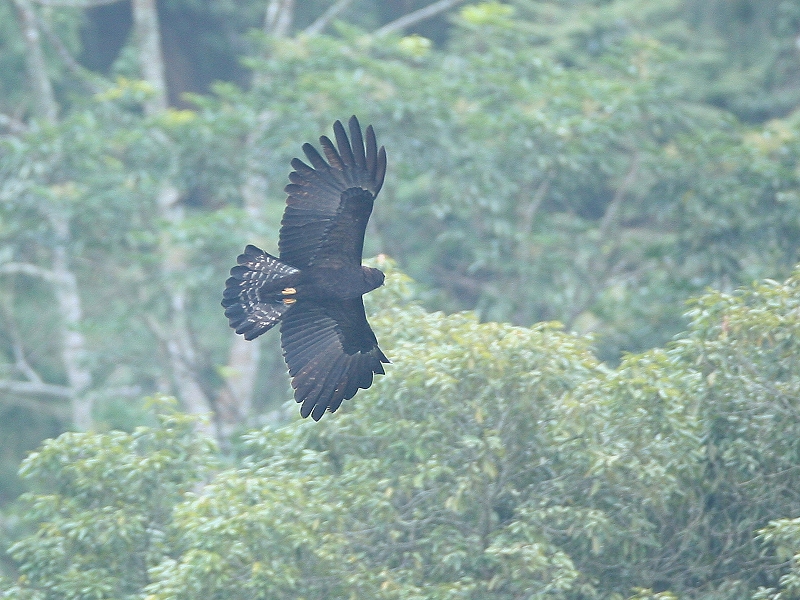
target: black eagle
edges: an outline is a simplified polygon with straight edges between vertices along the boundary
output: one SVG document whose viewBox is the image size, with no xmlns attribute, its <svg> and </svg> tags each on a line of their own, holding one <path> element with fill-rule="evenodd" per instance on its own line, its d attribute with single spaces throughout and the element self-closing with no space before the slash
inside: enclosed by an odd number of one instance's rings
<svg viewBox="0 0 800 600">
<path fill-rule="evenodd" d="M 352 398 L 359 388 L 370 388 L 374 374 L 385 374 L 382 364 L 390 362 L 378 346 L 377 340 L 366 319 L 362 296 L 384 284 L 384 274 L 379 270 L 361 265 L 365 229 L 386 172 L 386 155 L 384 147 L 377 148 L 374 130 L 368 125 L 364 139 L 357 117 L 353 116 L 348 122 L 349 138 L 340 120 L 334 123 L 335 145 L 326 135 L 319 138 L 327 162 L 311 144 L 304 144 L 302 148 L 311 166 L 296 158 L 291 161 L 290 184 L 285 187 L 288 196 L 279 236 L 279 257 L 275 257 L 252 245 L 247 245 L 227 279 L 222 302 L 231 327 L 250 341 L 281 322 L 281 344 L 302 416 L 319 420 L 327 410 L 334 413 L 344 400 Z"/>
</svg>

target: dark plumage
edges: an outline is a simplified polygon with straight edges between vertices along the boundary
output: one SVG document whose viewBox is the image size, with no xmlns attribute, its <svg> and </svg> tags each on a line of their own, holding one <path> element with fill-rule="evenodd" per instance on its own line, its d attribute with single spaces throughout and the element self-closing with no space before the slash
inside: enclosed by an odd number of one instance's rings
<svg viewBox="0 0 800 600">
<path fill-rule="evenodd" d="M 366 319 L 362 296 L 383 284 L 384 275 L 381 271 L 361 265 L 365 229 L 376 197 L 383 184 L 386 168 L 386 154 L 383 146 L 378 149 L 372 126 L 367 127 L 365 139 L 355 115 L 348 122 L 349 138 L 340 120 L 334 123 L 335 145 L 326 135 L 319 139 L 326 159 L 309 143 L 302 146 L 310 165 L 296 158 L 291 161 L 290 184 L 285 187 L 288 196 L 279 237 L 279 259 L 252 245 L 247 246 L 227 280 L 222 303 L 232 328 L 251 341 L 281 321 L 281 344 L 302 416 L 319 420 L 326 410 L 335 411 L 343 401 L 353 397 L 359 388 L 370 388 L 374 374 L 384 374 L 382 363 L 389 363 Z"/>
</svg>

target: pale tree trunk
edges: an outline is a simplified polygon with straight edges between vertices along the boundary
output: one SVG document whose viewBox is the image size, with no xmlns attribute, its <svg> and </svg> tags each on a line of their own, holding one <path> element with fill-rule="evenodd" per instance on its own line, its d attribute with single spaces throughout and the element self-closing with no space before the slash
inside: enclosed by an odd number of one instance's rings
<svg viewBox="0 0 800 600">
<path fill-rule="evenodd" d="M 36 15 L 33 8 L 27 0 L 13 0 L 15 5 L 26 49 L 26 65 L 29 82 L 31 86 L 35 103 L 36 115 L 50 122 L 55 122 L 57 117 L 57 104 L 54 97 L 52 86 L 47 73 L 47 69 L 40 41 L 40 35 L 36 20 Z"/>
<path fill-rule="evenodd" d="M 269 0 L 265 16 L 264 28 L 265 32 L 276 37 L 286 37 L 288 34 L 293 22 L 295 0 Z"/>
<path fill-rule="evenodd" d="M 286 37 L 288 34 L 294 19 L 294 0 L 268 0 L 263 27 L 264 32 L 277 38 Z M 256 70 L 251 83 L 255 86 L 263 84 L 263 74 Z"/>
<path fill-rule="evenodd" d="M 168 105 L 166 81 L 164 63 L 161 48 L 159 23 L 155 0 L 132 0 L 132 13 L 134 25 L 134 33 L 138 49 L 138 56 L 142 77 L 152 86 L 153 94 L 145 104 L 145 114 L 154 115 L 166 109 Z"/>
<path fill-rule="evenodd" d="M 198 354 L 190 334 L 186 292 L 182 274 L 188 268 L 185 253 L 173 243 L 169 233 L 164 233 L 161 237 L 160 248 L 162 273 L 169 300 L 169 322 L 164 340 L 168 355 L 175 385 L 180 399 L 187 411 L 194 414 L 210 414 L 211 408 L 208 398 L 198 381 L 197 360 Z M 159 213 L 172 227 L 176 227 L 184 218 L 178 191 L 175 187 L 165 183 L 159 193 L 158 202 Z"/>
<path fill-rule="evenodd" d="M 76 277 L 70 267 L 69 253 L 70 233 L 70 221 L 68 215 L 53 209 L 46 215 L 54 235 L 51 268 L 46 269 L 34 264 L 9 262 L 0 265 L 0 275 L 20 274 L 37 278 L 49 284 L 52 288 L 58 309 L 58 318 L 56 333 L 61 343 L 61 362 L 67 378 L 67 385 L 47 384 L 26 360 L 23 336 L 17 330 L 10 304 L 4 310 L 15 360 L 15 369 L 24 379 L 0 379 L 0 391 L 9 393 L 12 397 L 4 398 L 4 402 L 9 402 L 69 418 L 74 426 L 84 431 L 92 427 L 92 400 L 88 393 L 92 383 L 91 372 L 86 365 L 87 359 L 86 341 L 81 329 L 83 315 L 82 304 Z M 65 412 L 46 403 L 36 401 L 35 397 L 47 397 L 68 400 L 70 409 Z M 16 396 L 32 398 L 29 400 L 14 400 Z"/>
<path fill-rule="evenodd" d="M 51 283 L 58 308 L 59 320 L 58 329 L 61 340 L 61 359 L 67 378 L 66 394 L 70 402 L 70 414 L 73 425 L 80 429 L 89 429 L 92 424 L 92 403 L 87 393 L 92 384 L 92 375 L 86 364 L 87 354 L 85 338 L 81 331 L 83 314 L 77 279 L 71 268 L 69 247 L 71 240 L 69 212 L 51 208 L 46 215 L 53 233 L 52 266 L 50 271 L 41 270 L 34 266 L 29 266 L 38 274 L 46 274 L 46 280 Z M 14 0 L 25 45 L 28 76 L 36 103 L 36 115 L 51 123 L 56 123 L 58 110 L 44 57 L 36 15 L 33 8 L 27 0 Z M 31 369 L 26 369 L 32 393 L 38 393 L 38 389 L 45 385 Z"/>
<path fill-rule="evenodd" d="M 245 423 L 251 414 L 260 357 L 260 339 L 248 341 L 241 336 L 233 334 L 226 369 L 226 385 L 220 390 L 215 403 L 218 410 L 218 422 L 221 429 L 221 437 L 226 438 L 236 427 Z M 241 189 L 245 209 L 252 223 L 262 219 L 262 208 L 267 192 L 267 183 L 259 171 L 259 162 L 264 159 L 258 156 L 255 148 L 261 135 L 268 125 L 270 116 L 266 111 L 259 116 L 258 127 L 247 136 L 245 147 L 248 157 L 244 179 Z M 277 37 L 285 37 L 289 32 L 293 21 L 294 9 L 294 0 L 269 0 L 265 14 L 264 27 L 265 32 Z M 256 73 L 254 84 L 260 83 Z"/>
<path fill-rule="evenodd" d="M 162 273 L 170 308 L 167 330 L 163 336 L 177 393 L 183 405 L 192 414 L 209 414 L 211 410 L 209 399 L 199 382 L 199 375 L 197 371 L 198 353 L 190 336 L 186 291 L 182 276 L 187 267 L 187 259 L 181 249 L 175 245 L 170 235 L 166 232 L 161 238 L 160 248 Z M 132 0 L 132 6 L 135 36 L 137 43 L 142 76 L 152 87 L 153 95 L 145 104 L 145 114 L 153 116 L 167 109 L 168 103 L 164 62 L 161 47 L 159 23 L 155 0 Z M 179 191 L 167 177 L 162 183 L 157 200 L 159 215 L 173 228 L 179 226 L 184 218 Z"/>
<path fill-rule="evenodd" d="M 85 430 L 91 428 L 91 399 L 87 393 L 92 383 L 91 373 L 86 367 L 85 339 L 80 330 L 82 315 L 81 301 L 75 276 L 70 270 L 68 257 L 69 221 L 66 216 L 53 213 L 48 218 L 56 235 L 55 246 L 52 256 L 52 268 L 48 269 L 29 263 L 8 262 L 0 265 L 0 275 L 23 275 L 39 279 L 51 286 L 59 310 L 56 334 L 61 340 L 61 360 L 67 376 L 67 385 L 46 383 L 27 360 L 24 339 L 14 320 L 13 307 L 9 296 L 3 296 L 3 311 L 14 357 L 14 371 L 25 379 L 8 378 L 0 380 L 0 391 L 5 392 L 2 403 L 15 405 L 70 420 L 76 427 Z M 46 401 L 37 400 L 42 397 L 68 401 L 69 405 L 67 411 Z"/>
<path fill-rule="evenodd" d="M 85 338 L 81 331 L 81 324 L 83 315 L 77 280 L 69 265 L 70 221 L 68 215 L 54 211 L 49 215 L 55 238 L 52 267 L 54 291 L 61 319 L 62 359 L 65 368 L 70 391 L 71 413 L 73 424 L 81 430 L 88 430 L 92 424 L 92 400 L 87 394 L 92 382 L 92 375 L 86 364 L 87 355 Z"/>
<path fill-rule="evenodd" d="M 221 390 L 216 402 L 219 412 L 219 420 L 224 430 L 223 435 L 230 434 L 235 427 L 246 422 L 251 413 L 260 356 L 260 338 L 250 341 L 245 340 L 243 336 L 232 334 L 232 338 L 226 370 L 226 384 Z M 259 172 L 259 164 L 261 159 L 257 154 L 255 147 L 271 116 L 265 112 L 260 115 L 258 128 L 247 136 L 245 146 L 248 156 L 244 182 L 241 188 L 245 209 L 251 222 L 258 222 L 262 217 L 262 208 L 267 192 L 267 181 Z"/>
</svg>

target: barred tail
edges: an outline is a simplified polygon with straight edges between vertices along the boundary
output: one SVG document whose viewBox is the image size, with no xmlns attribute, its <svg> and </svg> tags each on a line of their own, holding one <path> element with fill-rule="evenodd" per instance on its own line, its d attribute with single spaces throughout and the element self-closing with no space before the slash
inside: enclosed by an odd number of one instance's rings
<svg viewBox="0 0 800 600">
<path fill-rule="evenodd" d="M 252 245 L 247 245 L 243 253 L 237 257 L 237 265 L 230 270 L 231 277 L 226 280 L 222 303 L 230 324 L 237 334 L 243 334 L 246 340 L 252 340 L 272 328 L 295 303 L 296 285 L 299 279 L 300 271 L 282 262 L 277 258 Z"/>
</svg>

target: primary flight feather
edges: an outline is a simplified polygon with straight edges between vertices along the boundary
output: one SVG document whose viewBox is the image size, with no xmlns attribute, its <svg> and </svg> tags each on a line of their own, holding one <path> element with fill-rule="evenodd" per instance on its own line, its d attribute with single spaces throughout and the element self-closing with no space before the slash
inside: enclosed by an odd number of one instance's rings
<svg viewBox="0 0 800 600">
<path fill-rule="evenodd" d="M 333 126 L 335 143 L 325 135 L 320 138 L 324 158 L 311 144 L 304 144 L 302 148 L 310 165 L 296 158 L 291 161 L 290 183 L 285 189 L 288 195 L 279 236 L 279 257 L 275 257 L 252 245 L 247 246 L 232 269 L 223 294 L 222 305 L 233 329 L 248 340 L 254 339 L 280 322 L 282 349 L 302 416 L 319 420 L 326 411 L 334 412 L 344 400 L 352 398 L 358 389 L 371 387 L 374 374 L 384 374 L 383 363 L 390 362 L 380 349 L 366 318 L 362 296 L 383 284 L 384 274 L 379 270 L 361 265 L 365 231 L 375 199 L 383 184 L 386 171 L 386 153 L 383 147 L 378 148 L 372 126 L 367 126 L 364 137 L 358 121 L 354 115 L 348 122 L 349 136 L 339 120 Z"/>
</svg>

